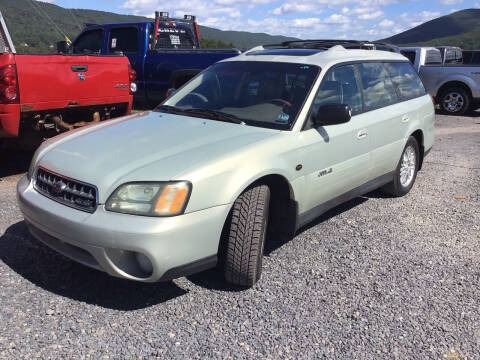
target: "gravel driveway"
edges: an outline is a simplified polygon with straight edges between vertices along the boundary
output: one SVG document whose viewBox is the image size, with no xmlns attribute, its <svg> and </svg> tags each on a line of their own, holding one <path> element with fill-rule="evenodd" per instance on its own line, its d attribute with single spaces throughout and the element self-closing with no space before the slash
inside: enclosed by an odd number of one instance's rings
<svg viewBox="0 0 480 360">
<path fill-rule="evenodd" d="M 29 236 L 16 204 L 15 184 L 27 167 L 29 154 L 14 153 L 9 159 L 20 157 L 20 162 L 0 162 L 0 358 L 143 358 L 296 359 L 479 359 L 480 353 L 480 115 L 474 118 L 437 117 L 437 137 L 434 149 L 428 157 L 411 193 L 402 199 L 387 198 L 376 192 L 349 202 L 335 209 L 304 229 L 291 242 L 268 244 L 262 280 L 252 290 L 240 291 L 226 288 L 215 272 L 211 271 L 167 283 L 143 284 L 117 279 L 75 263 L 53 252 Z"/>
</svg>

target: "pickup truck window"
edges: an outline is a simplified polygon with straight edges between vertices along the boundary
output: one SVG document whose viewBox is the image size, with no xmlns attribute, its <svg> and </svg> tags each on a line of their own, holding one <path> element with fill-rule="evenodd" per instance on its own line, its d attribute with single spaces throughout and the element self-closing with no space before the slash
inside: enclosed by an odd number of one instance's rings
<svg viewBox="0 0 480 360">
<path fill-rule="evenodd" d="M 463 64 L 476 64 L 476 65 L 480 64 L 480 51 L 463 51 Z"/>
<path fill-rule="evenodd" d="M 212 110 L 219 111 L 236 117 L 244 121 L 248 125 L 288 130 L 294 122 L 320 70 L 318 66 L 290 63 L 250 62 L 231 62 L 217 63 L 206 70 L 163 103 L 175 107 L 182 111 L 188 110 L 190 116 L 195 116 L 191 109 Z"/>
<path fill-rule="evenodd" d="M 100 53 L 102 48 L 103 34 L 103 29 L 96 29 L 94 30 L 87 31 L 80 35 L 76 40 L 73 46 L 73 53 L 78 54 L 93 54 Z"/>
<path fill-rule="evenodd" d="M 348 104 L 352 111 L 352 116 L 361 113 L 363 109 L 362 100 L 359 82 L 356 73 L 354 65 L 345 65 L 330 70 L 324 78 L 315 98 L 313 104 L 314 113 L 316 113 L 321 106 L 327 104 Z"/>
<path fill-rule="evenodd" d="M 370 111 L 396 103 L 398 101 L 398 97 L 396 91 L 389 74 L 384 64 L 382 63 L 363 63 L 358 65 L 362 82 L 365 106 L 365 111 Z"/>
<path fill-rule="evenodd" d="M 386 67 L 389 72 L 393 82 L 397 90 L 399 96 L 402 101 L 408 100 L 425 95 L 425 89 L 418 75 L 409 63 L 385 63 Z"/>
<path fill-rule="evenodd" d="M 441 53 L 437 50 L 427 50 L 426 52 L 425 65 L 440 65 L 442 64 L 442 60 Z"/>
<path fill-rule="evenodd" d="M 138 50 L 138 28 L 131 26 L 132 27 L 113 28 L 110 30 L 109 49 L 109 53 L 113 54 L 117 52 L 130 53 L 136 53 Z"/>
</svg>

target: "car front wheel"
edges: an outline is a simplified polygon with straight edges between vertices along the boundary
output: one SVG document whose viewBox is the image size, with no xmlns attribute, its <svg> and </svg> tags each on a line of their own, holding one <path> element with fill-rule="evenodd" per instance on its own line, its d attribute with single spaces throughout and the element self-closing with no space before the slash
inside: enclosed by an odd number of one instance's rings
<svg viewBox="0 0 480 360">
<path fill-rule="evenodd" d="M 264 185 L 259 185 L 250 188 L 240 195 L 234 203 L 230 217 L 227 224 L 226 240 L 226 245 L 224 249 L 224 275 L 227 282 L 234 285 L 244 287 L 251 287 L 259 280 L 262 269 L 262 263 L 265 239 L 267 230 L 270 196 L 270 190 L 268 186 Z"/>
</svg>

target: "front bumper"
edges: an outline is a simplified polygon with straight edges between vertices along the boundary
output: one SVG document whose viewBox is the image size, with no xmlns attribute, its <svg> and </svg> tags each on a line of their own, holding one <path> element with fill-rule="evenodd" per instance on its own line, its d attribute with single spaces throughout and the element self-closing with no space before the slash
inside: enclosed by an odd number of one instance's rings
<svg viewBox="0 0 480 360">
<path fill-rule="evenodd" d="M 166 280 L 204 270 L 215 266 L 221 233 L 231 205 L 223 205 L 175 217 L 155 218 L 122 214 L 106 211 L 103 205 L 99 205 L 93 214 L 83 212 L 58 203 L 38 193 L 33 187 L 32 183 L 24 176 L 17 185 L 17 195 L 20 208 L 32 235 L 53 249 L 76 261 L 114 276 L 138 281 L 151 282 Z M 141 254 L 150 261 L 152 270 L 146 273 L 139 264 L 136 254 Z"/>
</svg>

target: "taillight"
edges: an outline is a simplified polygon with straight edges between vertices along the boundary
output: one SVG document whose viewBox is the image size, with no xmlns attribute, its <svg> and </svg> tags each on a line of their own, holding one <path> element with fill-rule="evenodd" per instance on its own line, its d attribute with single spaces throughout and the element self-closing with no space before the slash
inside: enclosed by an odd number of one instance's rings
<svg viewBox="0 0 480 360">
<path fill-rule="evenodd" d="M 132 82 L 136 80 L 136 72 L 130 65 L 129 70 L 129 78 L 130 82 Z"/>
<path fill-rule="evenodd" d="M 19 92 L 16 65 L 9 65 L 4 67 L 0 68 L 0 98 L 2 103 L 13 104 L 19 103 Z"/>
<path fill-rule="evenodd" d="M 129 71 L 128 69 L 129 77 L 129 84 L 130 94 L 132 94 L 136 92 L 137 88 L 137 86 L 135 82 L 136 78 L 136 72 L 129 64 Z"/>
</svg>

